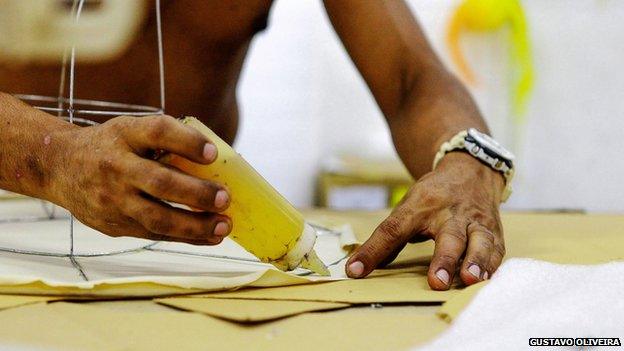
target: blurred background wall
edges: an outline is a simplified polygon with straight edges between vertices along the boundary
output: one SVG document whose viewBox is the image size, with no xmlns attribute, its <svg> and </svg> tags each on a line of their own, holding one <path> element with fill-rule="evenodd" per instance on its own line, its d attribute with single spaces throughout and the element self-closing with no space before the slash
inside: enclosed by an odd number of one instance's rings
<svg viewBox="0 0 624 351">
<path fill-rule="evenodd" d="M 536 75 L 535 89 L 526 114 L 527 122 L 522 131 L 513 133 L 508 87 L 507 44 L 502 33 L 470 35 L 462 41 L 463 50 L 482 83 L 471 90 L 496 137 L 516 153 L 518 168 L 514 195 L 504 206 L 508 209 L 549 209 L 576 208 L 594 211 L 624 212 L 624 194 L 620 180 L 624 173 L 624 75 L 621 71 L 624 58 L 624 2 L 617 0 L 523 0 L 533 46 Z M 348 154 L 377 158 L 396 157 L 385 123 L 371 96 L 335 35 L 319 1 L 279 0 L 273 8 L 268 30 L 255 39 L 245 66 L 239 90 L 242 114 L 242 122 L 236 148 L 295 205 L 309 206 L 313 203 L 315 178 L 324 162 L 332 155 Z M 408 0 L 409 4 L 441 58 L 450 65 L 444 39 L 446 24 L 457 0 Z"/>
</svg>

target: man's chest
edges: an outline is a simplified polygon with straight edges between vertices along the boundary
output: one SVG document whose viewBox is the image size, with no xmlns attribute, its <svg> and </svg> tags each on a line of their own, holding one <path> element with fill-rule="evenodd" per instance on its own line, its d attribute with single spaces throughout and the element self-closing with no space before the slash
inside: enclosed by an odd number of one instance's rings
<svg viewBox="0 0 624 351">
<path fill-rule="evenodd" d="M 78 53 L 77 62 L 105 62 L 120 56 L 130 45 L 143 37 L 146 30 L 154 30 L 156 0 L 83 0 L 39 0 L 35 1 L 13 0 L 5 0 L 0 3 L 0 63 L 23 63 L 48 64 L 57 62 L 70 45 L 76 46 Z M 179 1 L 161 0 L 161 7 L 164 26 L 182 28 L 187 36 L 210 43 L 235 43 L 247 40 L 257 32 L 265 28 L 272 0 L 233 0 L 219 1 L 185 0 Z M 76 19 L 78 11 L 80 18 Z"/>
<path fill-rule="evenodd" d="M 233 93 L 247 45 L 255 33 L 265 27 L 272 1 L 256 0 L 206 1 L 202 0 L 162 0 L 162 22 L 167 92 L 167 113 L 196 113 L 220 110 L 232 106 L 228 98 Z M 99 0 L 100 5 L 84 6 L 80 21 L 92 24 L 78 32 L 78 40 L 89 44 L 77 51 L 75 94 L 80 98 L 130 103 L 155 106 L 159 104 L 159 91 L 155 8 L 152 0 Z M 25 43 L 13 53 L 20 54 L 11 58 L 0 59 L 0 92 L 58 96 L 60 80 L 60 56 L 70 34 L 74 32 L 71 27 L 55 26 L 50 19 L 43 16 L 33 19 L 21 13 L 35 27 L 24 38 L 33 39 L 34 43 Z M 58 11 L 61 24 L 71 20 L 72 1 L 50 0 L 25 1 L 19 0 L 0 1 L 0 13 L 4 4 L 12 4 L 16 12 L 21 3 L 49 3 L 48 11 Z M 118 17 L 120 30 L 108 40 L 107 30 L 112 20 L 109 15 L 124 12 L 126 17 Z M 126 42 L 112 43 L 122 37 Z M 127 11 L 136 11 L 131 17 Z M 50 42 L 41 47 L 46 39 Z"/>
</svg>

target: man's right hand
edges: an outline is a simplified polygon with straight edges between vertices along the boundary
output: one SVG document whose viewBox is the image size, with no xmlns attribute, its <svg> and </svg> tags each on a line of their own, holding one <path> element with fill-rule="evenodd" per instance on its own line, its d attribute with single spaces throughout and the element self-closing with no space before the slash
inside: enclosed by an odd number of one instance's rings
<svg viewBox="0 0 624 351">
<path fill-rule="evenodd" d="M 55 176 L 51 183 L 53 196 L 53 201 L 71 211 L 81 222 L 111 236 L 132 236 L 153 240 L 177 241 L 201 245 L 217 245 L 231 232 L 232 224 L 229 218 L 219 213 L 229 206 L 229 196 L 224 186 L 196 178 L 164 165 L 147 157 L 154 150 L 163 150 L 174 153 L 201 164 L 209 164 L 217 158 L 217 149 L 207 138 L 197 131 L 180 123 L 170 116 L 129 117 L 121 116 L 97 126 L 85 128 L 76 128 L 51 135 L 52 140 L 64 144 L 59 148 L 57 165 L 62 165 L 63 169 L 54 172 Z M 203 211 L 191 211 L 171 206 L 163 201 L 181 204 Z"/>
</svg>

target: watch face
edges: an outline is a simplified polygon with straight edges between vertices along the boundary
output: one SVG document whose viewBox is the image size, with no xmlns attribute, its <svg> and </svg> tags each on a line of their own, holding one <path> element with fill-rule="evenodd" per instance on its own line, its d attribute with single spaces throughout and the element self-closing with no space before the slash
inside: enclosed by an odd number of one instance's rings
<svg viewBox="0 0 624 351">
<path fill-rule="evenodd" d="M 487 148 L 491 150 L 502 157 L 508 160 L 512 160 L 516 157 L 513 154 L 499 144 L 499 143 L 489 136 L 485 134 L 480 132 L 473 128 L 468 130 L 468 134 L 476 140 L 482 147 Z"/>
</svg>

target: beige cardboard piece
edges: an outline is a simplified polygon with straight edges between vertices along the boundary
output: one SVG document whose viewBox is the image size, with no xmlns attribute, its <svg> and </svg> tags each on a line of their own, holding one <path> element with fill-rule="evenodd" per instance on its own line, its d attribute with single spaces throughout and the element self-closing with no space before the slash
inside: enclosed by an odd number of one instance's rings
<svg viewBox="0 0 624 351">
<path fill-rule="evenodd" d="M 307 351 L 330 350 L 358 351 L 379 350 L 405 350 L 410 347 L 430 340 L 446 328 L 447 324 L 434 315 L 432 311 L 413 307 L 387 308 L 352 308 L 333 312 L 309 313 L 269 323 L 246 325 L 232 323 L 201 314 L 164 309 L 155 309 L 140 301 L 133 303 L 143 308 L 131 309 L 115 307 L 115 302 L 108 302 L 104 307 L 88 304 L 58 303 L 47 305 L 33 305 L 16 308 L 0 313 L 0 343 L 32 348 L 41 347 L 48 349 L 79 350 L 135 350 L 178 350 L 288 350 Z"/>
<path fill-rule="evenodd" d="M 91 288 L 80 288 L 73 286 L 55 286 L 39 281 L 17 285 L 5 285 L 0 288 L 3 294 L 26 294 L 39 295 L 43 294 L 66 297 L 93 298 L 111 297 L 115 298 L 132 297 L 151 297 L 198 293 L 198 292 L 227 290 L 246 286 L 251 287 L 284 286 L 310 283 L 312 280 L 296 276 L 273 269 L 237 276 L 220 278 L 216 277 L 204 279 L 198 282 L 203 284 L 204 288 L 182 287 L 189 281 L 179 277 L 167 277 L 153 278 L 159 282 L 149 282 L 117 281 L 113 283 L 103 283 L 95 285 Z"/>
<path fill-rule="evenodd" d="M 456 294 L 459 290 L 439 291 L 433 291 L 428 286 L 425 274 L 421 273 L 401 273 L 356 280 L 348 280 L 301 286 L 283 287 L 260 289 L 246 289 L 229 292 L 221 292 L 197 295 L 193 295 L 189 298 L 203 298 L 254 299 L 304 301 L 314 301 L 337 302 L 357 304 L 380 303 L 397 303 L 406 302 L 417 303 L 426 302 L 430 303 L 446 301 Z"/>
<path fill-rule="evenodd" d="M 332 302 L 298 301 L 262 300 L 234 299 L 202 299 L 178 297 L 176 298 L 157 299 L 156 302 L 169 306 L 181 309 L 203 313 L 216 317 L 236 322 L 241 322 L 245 323 L 254 322 L 263 322 L 296 315 L 307 312 L 331 310 L 339 309 L 349 307 L 349 304 Z"/>
<path fill-rule="evenodd" d="M 444 303 L 440 308 L 436 314 L 449 323 L 453 321 L 461 312 L 472 300 L 478 293 L 489 281 L 484 281 L 465 288 L 453 297 Z"/>
<path fill-rule="evenodd" d="M 0 311 L 11 308 L 25 305 L 46 302 L 51 301 L 59 299 L 55 297 L 35 296 L 31 296 L 9 295 L 0 295 Z"/>
</svg>

